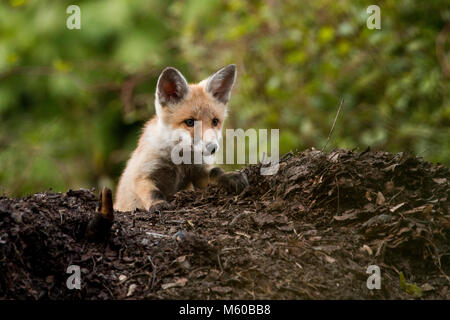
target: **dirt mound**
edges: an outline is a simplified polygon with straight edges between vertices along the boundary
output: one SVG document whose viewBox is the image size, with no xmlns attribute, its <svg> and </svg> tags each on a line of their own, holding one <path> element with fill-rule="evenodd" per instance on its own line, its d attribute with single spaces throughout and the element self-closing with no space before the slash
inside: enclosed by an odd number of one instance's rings
<svg viewBox="0 0 450 320">
<path fill-rule="evenodd" d="M 95 213 L 99 198 L 92 191 L 80 190 L 63 193 L 40 193 L 21 199 L 0 198 L 0 299 L 107 299 L 111 298 L 234 299 L 403 299 L 411 298 L 450 299 L 450 229 L 449 200 L 450 170 L 442 165 L 434 165 L 407 154 L 366 151 L 362 153 L 342 150 L 324 153 L 312 149 L 298 154 L 287 154 L 281 159 L 278 173 L 271 176 L 260 175 L 261 164 L 244 168 L 251 186 L 239 195 L 230 195 L 215 186 L 201 192 L 182 191 L 173 198 L 174 210 L 151 215 L 146 212 L 116 213 L 109 240 L 105 242 L 88 242 L 85 237 L 86 227 Z M 78 265 L 81 269 L 81 290 L 69 290 L 66 285 L 68 265 Z M 366 272 L 369 265 L 378 265 L 381 271 L 381 289 L 368 290 L 366 281 L 369 276 Z"/>
</svg>

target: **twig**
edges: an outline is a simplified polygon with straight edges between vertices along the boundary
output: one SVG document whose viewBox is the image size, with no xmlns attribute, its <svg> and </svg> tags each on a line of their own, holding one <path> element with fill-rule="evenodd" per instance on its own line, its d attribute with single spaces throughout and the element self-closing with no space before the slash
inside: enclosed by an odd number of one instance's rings
<svg viewBox="0 0 450 320">
<path fill-rule="evenodd" d="M 152 268 L 152 272 L 153 276 L 152 277 L 151 290 L 153 289 L 156 277 L 157 269 L 156 265 L 153 262 L 151 256 L 148 256 L 148 260 L 150 261 Z"/>
<path fill-rule="evenodd" d="M 239 214 L 234 217 L 230 223 L 229 226 L 234 226 L 240 218 L 248 214 L 246 213 L 248 212 L 243 212 Z"/>
<path fill-rule="evenodd" d="M 220 254 L 218 254 L 217 257 L 218 263 L 222 274 L 224 271 L 221 263 Z"/>
<path fill-rule="evenodd" d="M 336 115 L 332 126 L 330 131 L 326 142 L 321 151 L 323 152 L 325 149 L 327 145 L 334 130 L 335 125 L 338 117 L 340 113 L 344 100 L 343 97 L 340 102 L 340 104 Z"/>
</svg>

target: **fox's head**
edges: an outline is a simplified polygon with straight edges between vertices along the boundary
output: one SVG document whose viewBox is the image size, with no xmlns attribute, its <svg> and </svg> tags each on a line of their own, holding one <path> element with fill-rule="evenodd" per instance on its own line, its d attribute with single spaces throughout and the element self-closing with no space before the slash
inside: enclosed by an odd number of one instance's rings
<svg viewBox="0 0 450 320">
<path fill-rule="evenodd" d="M 220 141 L 222 137 L 222 128 L 227 112 L 227 108 L 232 88 L 236 78 L 236 66 L 232 64 L 221 69 L 206 79 L 197 84 L 188 84 L 184 76 L 176 69 L 171 67 L 165 68 L 159 77 L 156 90 L 155 106 L 158 119 L 158 124 L 166 133 L 172 147 L 181 144 L 189 147 L 192 152 L 202 152 L 204 160 L 211 161 L 212 156 L 219 148 Z"/>
</svg>

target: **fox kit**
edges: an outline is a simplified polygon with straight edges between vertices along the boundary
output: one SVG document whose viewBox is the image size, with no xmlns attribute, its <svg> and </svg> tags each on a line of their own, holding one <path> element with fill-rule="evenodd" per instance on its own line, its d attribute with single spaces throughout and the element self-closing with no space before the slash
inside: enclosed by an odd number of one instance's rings
<svg viewBox="0 0 450 320">
<path fill-rule="evenodd" d="M 119 211 L 131 211 L 135 209 L 144 209 L 153 212 L 171 208 L 167 200 L 179 190 L 190 188 L 204 188 L 210 183 L 215 183 L 221 185 L 229 191 L 240 193 L 248 184 L 245 174 L 238 172 L 225 172 L 219 168 L 214 168 L 209 164 L 214 153 L 218 150 L 222 127 L 226 117 L 230 94 L 236 78 L 236 65 L 228 65 L 206 79 L 197 84 L 188 84 L 185 78 L 177 69 L 171 67 L 165 68 L 159 77 L 156 90 L 155 103 L 156 115 L 145 124 L 137 146 L 128 162 L 118 184 L 114 208 Z M 193 162 L 185 161 L 179 163 L 173 159 L 187 154 L 189 161 L 196 157 L 199 153 L 202 161 Z M 184 147 L 180 152 L 179 146 Z"/>
</svg>

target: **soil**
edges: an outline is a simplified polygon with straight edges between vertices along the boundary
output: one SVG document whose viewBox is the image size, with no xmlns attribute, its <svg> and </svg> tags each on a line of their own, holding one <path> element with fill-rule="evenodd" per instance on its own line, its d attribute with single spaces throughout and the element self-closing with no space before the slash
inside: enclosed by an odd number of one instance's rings
<svg viewBox="0 0 450 320">
<path fill-rule="evenodd" d="M 261 164 L 242 168 L 251 185 L 238 195 L 229 194 L 214 185 L 203 191 L 184 191 L 176 194 L 172 202 L 175 209 L 154 214 L 143 211 L 128 213 L 115 212 L 109 239 L 95 242 L 86 240 L 86 227 L 96 214 L 99 200 L 95 190 L 70 190 L 65 193 L 39 193 L 20 199 L 0 197 L 0 299 L 450 299 L 450 198 L 450 169 L 442 165 L 433 164 L 406 153 L 395 154 L 367 150 L 363 152 L 340 150 L 324 153 L 313 149 L 296 154 L 290 153 L 281 158 L 278 174 L 261 176 Z M 65 282 L 73 274 L 65 272 L 71 264 L 81 267 L 81 289 L 68 290 Z M 367 267 L 377 265 L 381 275 L 381 289 L 369 289 Z"/>
</svg>

